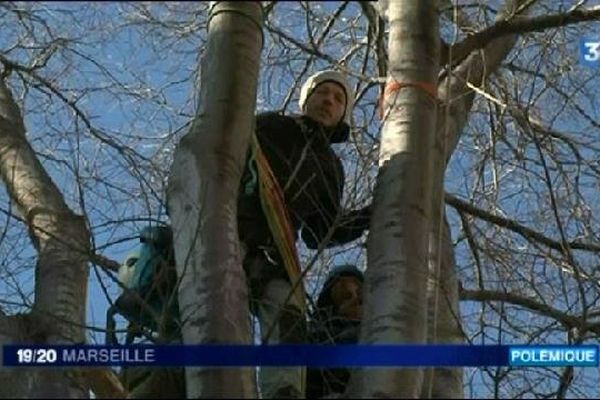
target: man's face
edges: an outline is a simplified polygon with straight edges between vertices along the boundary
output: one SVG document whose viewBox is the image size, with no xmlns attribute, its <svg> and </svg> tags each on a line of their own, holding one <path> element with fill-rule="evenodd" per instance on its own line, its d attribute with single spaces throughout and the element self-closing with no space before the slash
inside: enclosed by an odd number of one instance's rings
<svg viewBox="0 0 600 400">
<path fill-rule="evenodd" d="M 360 280 L 355 277 L 349 276 L 345 276 L 339 278 L 333 285 L 331 291 L 331 299 L 335 307 L 339 316 L 349 319 L 356 320 L 360 320 L 362 311 L 362 284 Z"/>
<path fill-rule="evenodd" d="M 329 128 L 334 127 L 339 123 L 344 115 L 346 104 L 346 97 L 344 89 L 338 84 L 333 82 L 325 82 L 318 85 L 313 91 L 307 100 L 304 114 Z"/>
</svg>

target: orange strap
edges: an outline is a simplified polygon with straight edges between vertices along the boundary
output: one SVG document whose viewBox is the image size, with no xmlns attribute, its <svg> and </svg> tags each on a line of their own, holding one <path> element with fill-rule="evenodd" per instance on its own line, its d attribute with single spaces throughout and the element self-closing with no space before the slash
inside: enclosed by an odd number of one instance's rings
<svg viewBox="0 0 600 400">
<path fill-rule="evenodd" d="M 383 107 L 385 100 L 389 95 L 402 89 L 406 87 L 414 87 L 420 89 L 431 97 L 435 100 L 437 100 L 437 86 L 429 82 L 415 81 L 417 82 L 403 82 L 393 81 L 391 82 L 387 82 L 384 91 L 380 97 L 379 104 L 379 115 L 380 119 L 383 118 Z"/>
</svg>

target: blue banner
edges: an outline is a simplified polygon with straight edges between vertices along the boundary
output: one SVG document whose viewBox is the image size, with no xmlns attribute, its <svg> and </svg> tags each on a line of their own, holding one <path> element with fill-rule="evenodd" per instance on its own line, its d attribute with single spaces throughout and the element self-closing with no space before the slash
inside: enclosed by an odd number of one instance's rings
<svg viewBox="0 0 600 400">
<path fill-rule="evenodd" d="M 385 367 L 486 366 L 530 365 L 537 366 L 570 365 L 579 366 L 598 366 L 598 346 L 479 346 L 457 345 L 290 345 L 268 346 L 238 345 L 180 345 L 86 346 L 49 346 L 7 345 L 3 348 L 3 365 L 8 366 L 210 366 L 218 367 L 257 366 L 362 367 L 372 366 Z"/>
</svg>

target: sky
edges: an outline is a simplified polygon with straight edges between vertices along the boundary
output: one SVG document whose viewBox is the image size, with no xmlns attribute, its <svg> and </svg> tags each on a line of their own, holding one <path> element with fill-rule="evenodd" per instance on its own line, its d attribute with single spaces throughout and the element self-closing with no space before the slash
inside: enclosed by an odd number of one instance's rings
<svg viewBox="0 0 600 400">
<path fill-rule="evenodd" d="M 14 60 L 29 60 L 41 51 L 39 44 L 69 39 L 68 50 L 58 51 L 39 72 L 84 111 L 94 129 L 90 128 L 47 89 L 29 81 L 27 89 L 15 74 L 9 81 L 23 108 L 29 139 L 47 170 L 64 193 L 69 205 L 78 212 L 86 211 L 98 252 L 120 263 L 137 245 L 136 233 L 146 225 L 167 220 L 164 207 L 165 178 L 176 142 L 189 128 L 201 82 L 197 82 L 199 60 L 203 55 L 198 46 L 206 39 L 206 4 L 152 3 L 146 11 L 135 3 L 41 3 L 35 5 L 17 4 L 30 12 L 35 22 L 24 25 L 2 7 L 6 22 L 0 30 L 5 43 L 1 55 Z M 538 159 L 535 147 L 529 145 L 519 159 L 512 151 L 525 139 L 514 132 L 514 124 L 507 115 L 495 123 L 506 128 L 506 137 L 490 130 L 485 104 L 480 101 L 446 173 L 446 190 L 483 207 L 494 207 L 495 212 L 531 226 L 556 239 L 556 227 L 548 208 L 548 190 L 543 185 L 543 168 L 529 161 Z M 577 106 L 593 119 L 598 119 L 598 104 L 594 97 L 581 95 L 569 102 L 545 85 L 550 83 L 567 92 L 579 87 L 596 90 L 598 71 L 571 62 L 572 74 L 566 68 L 569 60 L 578 60 L 578 35 L 542 35 L 549 47 L 539 46 L 528 38 L 522 44 L 527 49 L 518 57 L 509 58 L 506 63 L 546 75 L 517 86 L 524 72 L 506 76 L 506 86 L 520 89 L 514 96 L 524 103 L 534 100 L 539 107 L 535 110 L 553 128 L 587 144 L 581 147 L 581 155 L 598 168 L 597 128 L 586 118 L 574 117 Z M 280 107 L 300 70 L 311 72 L 331 65 L 318 58 L 309 60 L 293 45 L 265 34 L 257 102 L 257 112 Z M 511 235 L 510 242 L 496 229 L 482 223 L 474 223 L 478 235 L 516 249 L 514 258 L 502 259 L 485 253 L 486 279 L 514 286 L 527 277 L 544 276 L 552 283 L 565 279 L 551 260 L 533 253 L 529 244 L 518 235 Z M 0 278 L 0 294 L 18 295 L 17 285 L 28 303 L 32 302 L 34 253 L 22 226 L 6 215 L 14 212 L 3 191 L 0 226 L 5 226 L 0 258 L 10 272 Z M 316 38 L 340 3 L 314 2 L 315 19 L 307 24 L 297 3 L 280 3 L 275 7 L 281 16 L 276 27 L 305 43 L 310 30 Z M 378 137 L 379 121 L 365 122 L 378 95 L 376 86 L 368 91 L 354 114 L 357 128 L 354 133 L 361 145 L 339 145 L 334 148 L 343 158 L 348 176 L 355 176 L 357 151 L 374 145 L 368 134 Z M 560 176 L 553 160 L 549 160 L 556 192 L 565 202 L 579 189 L 582 213 L 590 209 L 592 227 L 598 226 L 597 212 L 600 208 L 597 175 L 584 172 L 576 184 Z M 108 302 L 102 284 L 114 300 L 119 290 L 107 275 L 95 267 L 90 270 L 88 325 L 104 329 Z M 355 17 L 358 5 L 351 3 L 343 12 L 343 24 L 359 26 L 352 33 L 337 24 L 336 39 L 327 42 L 323 50 L 340 60 L 352 41 L 362 42 L 366 31 Z M 467 284 L 475 282 L 474 264 L 456 211 L 447 208 L 456 245 L 457 267 Z M 331 251 L 333 263 L 353 262 L 365 267 L 364 237 L 346 248 Z M 484 334 L 476 337 L 477 341 L 518 341 L 522 338 L 497 333 L 498 321 L 491 321 Z M 568 237 L 584 236 L 583 221 L 564 216 Z M 493 318 L 493 313 L 484 314 L 479 303 L 468 302 L 461 304 L 464 314 Z M 577 259 L 583 266 L 598 265 L 598 255 L 576 252 Z M 561 296 L 559 287 L 544 287 L 547 293 L 556 293 L 555 306 L 564 307 L 570 296 Z M 362 50 L 348 60 L 353 71 L 361 70 L 364 55 Z M 286 108 L 286 112 L 297 113 L 298 84 Z M 103 343 L 104 333 L 90 332 L 90 343 Z M 372 167 L 370 177 L 358 183 L 372 190 L 375 171 Z M 323 274 L 309 284 L 309 294 L 321 286 Z M 374 76 L 375 64 L 372 56 L 367 61 L 367 72 Z M 555 143 L 565 157 L 571 157 L 568 146 Z M 543 340 L 564 340 L 556 331 Z M 369 192 L 359 198 L 357 206 L 369 201 Z M 301 247 L 304 262 L 313 255 Z M 483 153 L 488 155 L 487 163 L 477 164 Z M 537 317 L 524 314 L 523 323 Z M 473 317 L 473 332 L 481 328 Z M 599 240 L 592 232 L 584 238 Z M 496 160 L 502 160 L 500 167 L 493 167 Z M 537 295 L 524 287 L 524 294 Z M 561 2 L 566 9 L 572 2 Z"/>
</svg>

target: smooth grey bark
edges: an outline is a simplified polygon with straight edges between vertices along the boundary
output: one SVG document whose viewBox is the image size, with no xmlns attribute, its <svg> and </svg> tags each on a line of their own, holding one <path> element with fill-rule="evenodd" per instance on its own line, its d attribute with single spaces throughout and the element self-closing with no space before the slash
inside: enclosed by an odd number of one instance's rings
<svg viewBox="0 0 600 400">
<path fill-rule="evenodd" d="M 431 148 L 433 144 L 437 104 L 430 91 L 423 89 L 437 85 L 439 50 L 438 20 L 435 1 L 391 1 L 387 10 L 390 22 L 388 86 L 393 84 L 408 85 L 389 93 L 384 99 L 384 113 L 379 160 L 380 168 L 374 195 L 374 207 L 367 247 L 368 268 L 366 274 L 365 305 L 361 330 L 361 342 L 371 344 L 426 343 L 427 308 L 426 295 L 428 239 L 430 228 L 432 172 Z M 423 371 L 415 368 L 365 368 L 351 381 L 349 393 L 361 398 L 384 397 L 402 398 L 420 396 Z"/>
<path fill-rule="evenodd" d="M 436 259 L 440 263 L 435 275 L 430 275 L 428 291 L 428 343 L 443 344 L 464 344 L 464 339 L 460 316 L 458 290 L 458 282 L 456 274 L 454 251 L 449 226 L 444 215 L 439 233 L 440 237 L 432 242 L 439 242 L 439 253 Z M 422 389 L 421 398 L 464 398 L 463 379 L 463 369 L 459 367 L 438 367 L 426 370 L 424 384 Z"/>
<path fill-rule="evenodd" d="M 70 210 L 59 190 L 44 169 L 27 140 L 22 116 L 5 81 L 0 78 L 0 174 L 9 194 L 18 211 L 27 222 L 30 237 L 39 254 L 35 270 L 35 299 L 31 314 L 2 317 L 0 327 L 0 344 L 18 343 L 61 344 L 85 343 L 85 319 L 87 292 L 88 264 L 90 250 L 90 235 L 83 218 Z M 71 398 L 88 396 L 88 388 L 76 371 L 36 369 L 15 371 L 7 368 L 0 368 L 0 397 L 52 397 Z"/>
<path fill-rule="evenodd" d="M 490 74 L 494 73 L 516 43 L 517 35 L 511 34 L 492 40 L 483 49 L 475 51 L 450 72 L 439 82 L 438 91 L 440 105 L 438 112 L 435 146 L 434 177 L 435 183 L 433 188 L 432 199 L 439 209 L 434 208 L 432 226 L 438 228 L 441 242 L 437 247 L 442 252 L 434 256 L 434 263 L 440 260 L 439 269 L 433 274 L 433 282 L 428 291 L 429 314 L 428 331 L 429 341 L 433 343 L 460 343 L 464 340 L 460 322 L 458 284 L 455 268 L 455 259 L 448 224 L 442 212 L 443 178 L 448 162 L 458 143 L 462 131 L 468 121 L 469 114 L 476 94 L 470 85 L 481 87 Z M 445 398 L 460 398 L 465 397 L 462 382 L 462 368 L 436 368 L 423 389 L 422 397 Z M 526 11 L 526 0 L 508 0 L 496 18 L 497 22 L 514 18 Z M 439 224 L 443 217 L 443 225 Z"/>
<path fill-rule="evenodd" d="M 396 114 L 388 109 L 390 103 L 386 101 L 380 160 L 381 169 L 378 178 L 368 244 L 368 269 L 366 275 L 366 299 L 361 341 L 368 343 L 397 343 L 459 343 L 463 341 L 458 304 L 458 286 L 449 229 L 442 210 L 443 176 L 448 161 L 458 142 L 460 134 L 467 122 L 475 94 L 470 85 L 480 86 L 490 74 L 494 72 L 515 44 L 516 35 L 509 35 L 491 41 L 483 50 L 474 52 L 442 79 L 438 86 L 439 107 L 436 112 L 437 126 L 423 125 L 435 132 L 435 138 L 425 140 L 422 128 L 412 130 L 413 137 L 389 146 L 388 137 L 410 138 L 409 134 L 400 137 L 400 132 L 411 132 L 410 113 L 414 113 L 413 120 L 419 120 L 431 109 L 430 100 L 421 91 L 419 101 L 426 110 L 415 110 L 414 105 L 402 103 L 402 112 L 406 119 L 393 128 L 391 123 Z M 424 377 L 423 370 L 364 369 L 353 375 L 347 393 L 364 397 L 463 397 L 462 368 L 437 368 L 428 370 Z M 413 43 L 397 31 L 414 32 L 417 28 L 412 25 L 424 26 L 423 20 L 416 16 L 398 20 L 399 15 L 408 15 L 415 2 L 390 2 L 382 1 L 379 8 L 390 18 L 390 75 L 394 76 L 394 65 L 410 65 L 416 56 L 410 53 Z M 498 17 L 498 21 L 514 17 L 526 1 L 507 1 Z M 421 163 L 410 159 L 412 149 L 420 138 L 422 146 Z M 407 74 L 404 81 L 432 82 L 417 74 Z M 420 60 L 423 75 L 437 64 Z M 424 193 L 431 196 L 431 204 L 424 195 L 420 208 L 417 198 Z M 394 43 L 404 48 L 404 52 L 394 51 Z M 437 56 L 434 45 L 428 44 L 428 49 Z M 439 34 L 436 27 L 432 34 L 439 40 Z M 425 165 L 429 159 L 433 159 L 433 166 Z M 409 98 L 410 89 L 402 89 Z M 422 143 L 430 140 L 431 148 Z M 433 209 L 426 211 L 428 204 Z M 393 60 L 402 56 L 404 60 Z"/>
<path fill-rule="evenodd" d="M 183 326 L 182 331 L 185 344 L 213 343 L 251 344 L 247 287 L 241 259 L 236 216 L 238 189 L 250 136 L 254 126 L 257 81 L 262 43 L 262 10 L 259 2 L 217 2 L 211 4 L 207 46 L 202 60 L 199 105 L 191 130 L 177 146 L 171 171 L 168 192 L 169 211 L 173 226 L 176 261 L 180 284 L 178 295 Z M 256 397 L 254 368 L 186 368 L 186 384 L 188 397 L 214 397 L 241 398 Z"/>
</svg>

